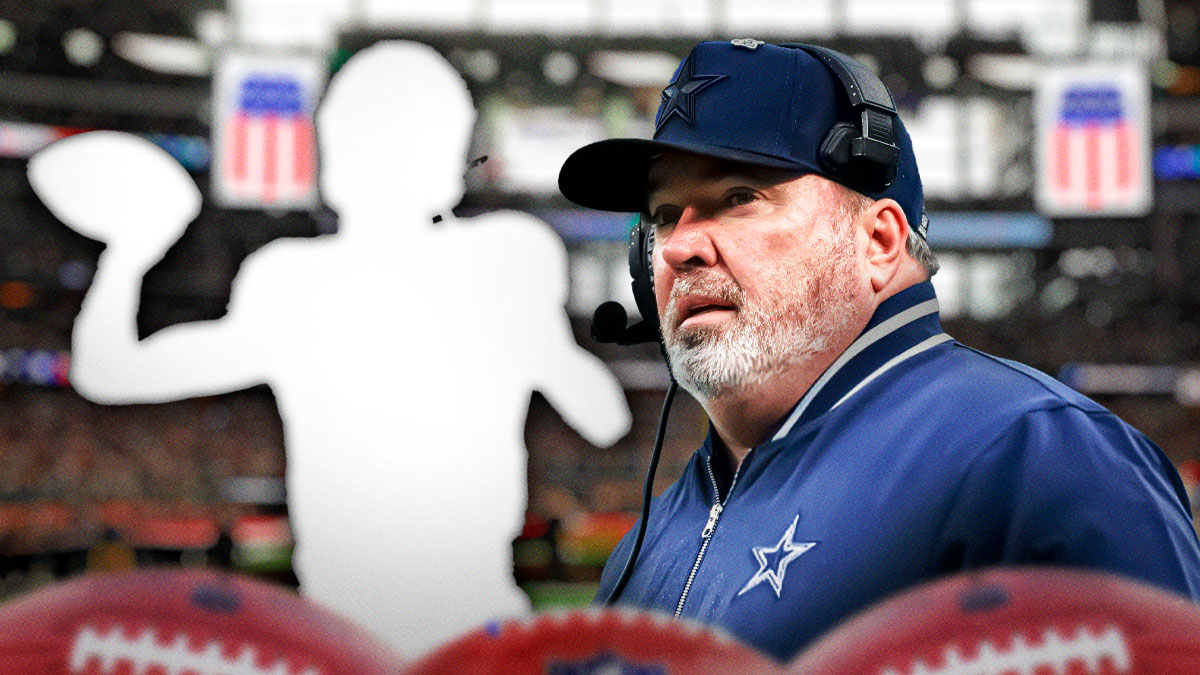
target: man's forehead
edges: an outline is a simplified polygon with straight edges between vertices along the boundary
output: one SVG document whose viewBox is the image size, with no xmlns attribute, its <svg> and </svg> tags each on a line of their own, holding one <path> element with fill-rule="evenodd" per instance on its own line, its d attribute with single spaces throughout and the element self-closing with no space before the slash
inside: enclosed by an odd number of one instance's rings
<svg viewBox="0 0 1200 675">
<path fill-rule="evenodd" d="M 652 197 L 658 192 L 676 185 L 697 182 L 715 182 L 727 179 L 743 179 L 761 184 L 773 184 L 797 178 L 802 174 L 796 172 L 719 158 L 709 157 L 688 152 L 668 151 L 654 158 L 649 169 L 647 181 L 647 198 Z"/>
</svg>

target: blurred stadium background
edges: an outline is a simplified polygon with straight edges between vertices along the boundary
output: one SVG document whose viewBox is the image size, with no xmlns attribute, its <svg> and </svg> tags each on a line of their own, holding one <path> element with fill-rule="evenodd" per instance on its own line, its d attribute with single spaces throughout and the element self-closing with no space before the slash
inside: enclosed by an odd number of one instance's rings
<svg viewBox="0 0 1200 675">
<path fill-rule="evenodd" d="M 514 544 L 515 573 L 539 606 L 586 602 L 614 541 L 633 523 L 666 375 L 655 348 L 606 348 L 587 338 L 591 310 L 607 298 L 630 301 L 624 255 L 628 216 L 578 211 L 557 193 L 554 180 L 563 157 L 584 143 L 615 135 L 650 135 L 661 89 L 690 45 L 702 38 L 818 42 L 849 53 L 875 68 L 895 95 L 915 142 L 930 214 L 930 241 L 943 266 L 936 280 L 948 333 L 985 351 L 1029 363 L 1096 397 L 1165 449 L 1192 490 L 1200 480 L 1200 36 L 1200 7 L 1192 0 L 514 0 L 5 0 L 0 3 L 0 501 L 0 599 L 85 571 L 160 564 L 233 567 L 291 585 L 282 430 L 269 388 L 157 406 L 98 406 L 73 393 L 67 378 L 71 327 L 102 247 L 58 223 L 32 194 L 25 172 L 28 156 L 58 138 L 92 128 L 142 133 L 177 157 L 205 192 L 205 208 L 183 238 L 145 278 L 138 330 L 144 336 L 176 323 L 222 316 L 232 281 L 244 256 L 277 237 L 314 237 L 336 232 L 337 216 L 303 191 L 290 201 L 268 195 L 242 201 L 223 199 L 219 167 L 233 161 L 215 137 L 222 120 L 222 70 L 243 56 L 318 64 L 321 84 L 353 53 L 380 39 L 411 39 L 431 44 L 463 73 L 480 112 L 472 156 L 490 157 L 469 178 L 457 216 L 514 208 L 540 215 L 561 235 L 570 252 L 570 314 L 578 341 L 610 363 L 626 387 L 635 422 L 633 433 L 610 450 L 590 447 L 536 394 L 528 415 L 529 507 L 526 529 Z M 1134 73 L 1150 100 L 1148 111 L 1124 108 L 1121 122 L 1148 132 L 1131 154 L 1137 198 L 1129 205 L 1089 202 L 1073 211 L 1054 208 L 1038 190 L 1038 177 L 1055 158 L 1035 144 L 1039 127 L 1058 123 L 1040 117 L 1035 92 L 1058 66 L 1079 63 Z M 658 486 L 664 488 L 705 434 L 704 412 L 687 397 L 676 402 Z M 415 105 L 438 105 L 413 91 Z"/>
</svg>

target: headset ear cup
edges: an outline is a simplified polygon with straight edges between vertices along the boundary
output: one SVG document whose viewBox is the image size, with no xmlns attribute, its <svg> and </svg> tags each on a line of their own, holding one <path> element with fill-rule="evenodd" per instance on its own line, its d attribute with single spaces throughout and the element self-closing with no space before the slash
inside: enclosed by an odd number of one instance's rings
<svg viewBox="0 0 1200 675">
<path fill-rule="evenodd" d="M 631 233 L 628 258 L 632 281 L 631 285 L 635 301 L 644 321 L 658 332 L 657 302 L 653 287 L 652 258 L 654 236 L 652 228 L 640 220 Z"/>
<path fill-rule="evenodd" d="M 860 136 L 858 128 L 854 124 L 847 122 L 842 122 L 833 126 L 826 135 L 819 150 L 819 158 L 822 163 L 834 176 L 845 179 L 850 178 L 851 166 L 851 147 L 852 141 Z"/>
<path fill-rule="evenodd" d="M 848 122 L 841 122 L 832 127 L 825 137 L 819 150 L 819 157 L 822 164 L 832 177 L 854 186 L 858 191 L 867 193 L 885 190 L 895 178 L 896 174 L 895 162 L 880 162 L 864 156 L 856 156 L 854 150 L 855 142 L 863 139 L 857 126 Z"/>
</svg>

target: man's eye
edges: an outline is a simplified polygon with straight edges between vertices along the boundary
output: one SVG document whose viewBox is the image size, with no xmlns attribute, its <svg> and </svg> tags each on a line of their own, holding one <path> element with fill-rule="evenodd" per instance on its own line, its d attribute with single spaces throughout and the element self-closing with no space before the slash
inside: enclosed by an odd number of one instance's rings
<svg viewBox="0 0 1200 675">
<path fill-rule="evenodd" d="M 749 191 L 740 191 L 730 194 L 726 199 L 726 203 L 730 206 L 741 206 L 751 203 L 757 199 L 757 194 Z"/>
<path fill-rule="evenodd" d="M 663 206 L 656 209 L 649 217 L 649 222 L 656 227 L 660 227 L 672 225 L 678 220 L 681 210 L 675 207 Z"/>
</svg>

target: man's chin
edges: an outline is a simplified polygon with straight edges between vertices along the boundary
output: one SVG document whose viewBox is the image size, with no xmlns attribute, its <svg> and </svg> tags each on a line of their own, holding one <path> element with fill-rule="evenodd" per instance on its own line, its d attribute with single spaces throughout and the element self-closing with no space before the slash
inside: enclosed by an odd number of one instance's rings
<svg viewBox="0 0 1200 675">
<path fill-rule="evenodd" d="M 711 401 L 725 396 L 745 394 L 748 387 L 756 387 L 811 357 L 812 352 L 794 353 L 761 349 L 739 350 L 711 335 L 698 335 L 693 333 L 688 336 L 697 343 L 692 345 L 679 334 L 666 348 L 671 371 L 679 385 L 701 401 Z"/>
<path fill-rule="evenodd" d="M 676 328 L 667 340 L 667 350 L 675 349 L 680 350 L 698 350 L 719 348 L 717 344 L 725 330 L 720 327 L 704 325 L 702 326 L 681 326 Z"/>
<path fill-rule="evenodd" d="M 738 388 L 745 374 L 740 372 L 734 372 L 737 368 L 731 368 L 725 346 L 713 344 L 712 340 L 701 336 L 692 335 L 695 345 L 679 336 L 667 349 L 668 359 L 672 373 L 680 386 L 697 398 L 703 400 L 710 400 L 726 394 Z"/>
</svg>

